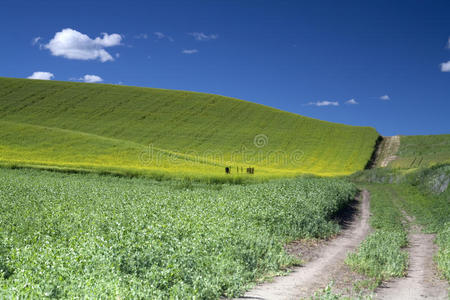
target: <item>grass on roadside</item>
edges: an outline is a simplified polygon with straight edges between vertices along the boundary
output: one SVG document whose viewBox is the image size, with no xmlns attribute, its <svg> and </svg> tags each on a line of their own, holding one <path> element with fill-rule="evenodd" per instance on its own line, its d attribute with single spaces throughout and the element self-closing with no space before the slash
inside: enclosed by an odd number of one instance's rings
<svg viewBox="0 0 450 300">
<path fill-rule="evenodd" d="M 330 282 L 326 287 L 322 289 L 315 292 L 313 296 L 308 299 L 313 300 L 356 300 L 354 299 L 363 300 L 367 300 L 372 299 L 372 295 L 365 295 L 361 294 L 356 296 L 347 296 L 340 293 L 337 293 L 333 291 L 333 282 Z"/>
<path fill-rule="evenodd" d="M 404 275 L 408 262 L 408 254 L 402 248 L 406 246 L 407 242 L 407 234 L 402 215 L 396 203 L 395 194 L 386 185 L 376 184 L 366 186 L 371 194 L 371 210 L 372 216 L 370 222 L 375 231 L 365 240 L 355 252 L 348 255 L 346 263 L 354 270 L 375 279 L 378 282 L 394 277 L 399 277 Z"/>
<path fill-rule="evenodd" d="M 446 279 L 450 281 L 450 164 L 442 164 L 418 170 L 403 171 L 388 169 L 374 169 L 356 173 L 351 179 L 361 185 L 365 185 L 371 193 L 371 224 L 375 231 L 364 241 L 356 252 L 349 255 L 346 261 L 354 270 L 375 278 L 379 281 L 393 277 L 402 276 L 406 268 L 407 255 L 401 248 L 405 246 L 407 242 L 406 230 L 400 208 L 415 218 L 416 222 L 423 226 L 424 232 L 437 234 L 435 241 L 439 248 L 438 252 L 434 258 L 440 271 Z"/>
<path fill-rule="evenodd" d="M 423 226 L 424 231 L 438 234 L 435 241 L 439 248 L 438 252 L 435 257 L 435 260 L 439 269 L 446 279 L 450 281 L 450 178 L 450 164 L 444 164 L 442 165 L 437 165 L 427 169 L 423 169 L 405 176 L 404 182 L 392 186 L 393 189 L 402 196 L 402 200 L 401 204 L 403 209 L 416 218 L 416 222 Z"/>
</svg>

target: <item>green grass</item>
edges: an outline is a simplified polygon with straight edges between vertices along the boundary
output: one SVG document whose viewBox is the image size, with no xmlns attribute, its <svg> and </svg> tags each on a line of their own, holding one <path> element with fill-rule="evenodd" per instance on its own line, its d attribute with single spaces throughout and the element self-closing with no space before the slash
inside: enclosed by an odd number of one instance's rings
<svg viewBox="0 0 450 300">
<path fill-rule="evenodd" d="M 187 177 L 224 177 L 224 166 L 232 166 L 232 177 L 246 177 L 241 173 L 237 173 L 236 167 L 255 167 L 255 177 L 285 177 L 308 173 L 324 175 L 345 175 L 364 168 L 371 155 L 378 135 L 374 128 L 350 126 L 321 121 L 236 99 L 215 95 L 191 92 L 111 85 L 0 78 L 0 165 L 30 166 L 118 173 Z"/>
<path fill-rule="evenodd" d="M 446 279 L 450 281 L 450 179 L 450 164 L 444 164 L 442 165 L 436 165 L 431 168 L 423 169 L 407 175 L 404 182 L 403 182 L 392 187 L 401 195 L 404 200 L 402 203 L 404 210 L 415 217 L 417 222 L 423 226 L 425 232 L 437 234 L 436 242 L 439 247 L 438 253 L 435 257 L 438 267 Z"/>
<path fill-rule="evenodd" d="M 437 234 L 436 243 L 439 247 L 438 253 L 435 257 L 438 267 L 446 279 L 450 281 L 450 208 L 449 210 L 450 199 L 449 194 L 440 196 L 433 196 L 429 194 L 424 194 L 418 189 L 412 186 L 405 184 L 394 185 L 394 189 L 401 194 L 404 200 L 403 205 L 404 209 L 410 214 L 416 217 L 417 222 L 423 226 L 425 232 Z"/>
<path fill-rule="evenodd" d="M 398 158 L 389 164 L 392 168 L 410 169 L 419 168 L 425 168 L 436 164 L 450 162 L 450 134 L 446 134 L 444 135 L 435 135 L 401 136 L 400 141 L 400 147 L 397 154 Z"/>
<path fill-rule="evenodd" d="M 446 279 L 450 281 L 450 164 L 440 164 L 416 170 L 402 171 L 394 169 L 375 169 L 357 173 L 352 176 L 352 180 L 361 185 L 366 185 L 371 194 L 371 211 L 373 215 L 370 222 L 376 231 L 362 244 L 357 253 L 350 255 L 346 262 L 355 269 L 370 276 L 381 280 L 396 276 L 401 276 L 405 268 L 402 248 L 406 242 L 406 229 L 402 222 L 401 208 L 408 214 L 415 217 L 416 222 L 420 224 L 425 232 L 437 234 L 436 243 L 440 247 L 435 257 L 439 270 Z"/>
<path fill-rule="evenodd" d="M 402 248 L 406 246 L 407 242 L 407 234 L 405 226 L 403 222 L 403 217 L 399 208 L 398 197 L 388 184 L 373 184 L 365 186 L 370 191 L 371 198 L 370 207 L 372 215 L 369 222 L 374 230 L 355 252 L 348 255 L 346 262 L 351 268 L 374 279 L 378 282 L 395 277 L 400 277 L 404 275 L 408 264 L 408 254 Z"/>
<path fill-rule="evenodd" d="M 348 181 L 328 178 L 302 178 L 247 185 L 211 185 L 203 183 L 172 181 L 156 181 L 145 178 L 128 178 L 87 174 L 70 174 L 26 169 L 20 170 L 0 169 L 0 298 L 72 298 L 137 299 L 210 299 L 237 296 L 254 280 L 279 273 L 285 266 L 299 262 L 286 254 L 283 245 L 290 240 L 303 238 L 324 238 L 335 234 L 340 229 L 334 220 L 335 213 L 352 199 L 357 191 L 355 186 Z"/>
<path fill-rule="evenodd" d="M 349 296 L 347 295 L 343 295 L 343 294 L 339 292 L 337 293 L 333 291 L 333 287 L 334 283 L 330 282 L 326 287 L 315 292 L 314 291 L 314 295 L 307 299 L 312 300 L 366 300 L 364 299 L 370 300 L 373 298 L 371 294 L 367 295 L 360 293 L 356 295 Z"/>
</svg>

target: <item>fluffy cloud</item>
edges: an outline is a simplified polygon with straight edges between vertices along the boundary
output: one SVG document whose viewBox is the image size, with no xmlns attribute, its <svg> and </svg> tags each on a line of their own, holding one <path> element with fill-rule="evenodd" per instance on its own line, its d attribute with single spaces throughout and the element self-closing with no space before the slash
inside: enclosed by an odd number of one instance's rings
<svg viewBox="0 0 450 300">
<path fill-rule="evenodd" d="M 186 54 L 194 54 L 200 52 L 196 49 L 185 49 L 181 51 L 183 52 L 181 53 Z"/>
<path fill-rule="evenodd" d="M 382 100 L 390 100 L 390 96 L 386 94 L 387 95 L 380 96 L 379 99 Z"/>
<path fill-rule="evenodd" d="M 99 76 L 95 75 L 91 75 L 87 74 L 80 78 L 78 79 L 87 83 L 94 83 L 101 82 L 104 80 Z"/>
<path fill-rule="evenodd" d="M 441 63 L 440 67 L 441 65 L 441 71 L 444 72 L 450 72 L 450 61 L 443 63 Z"/>
<path fill-rule="evenodd" d="M 43 72 L 37 71 L 39 72 L 35 72 L 30 76 L 26 78 L 31 79 L 48 80 L 50 80 L 54 78 L 54 74 L 49 72 Z"/>
<path fill-rule="evenodd" d="M 339 103 L 336 101 L 318 101 L 316 102 L 310 102 L 306 105 L 323 106 L 339 106 Z"/>
<path fill-rule="evenodd" d="M 45 48 L 49 49 L 54 56 L 62 56 L 69 59 L 88 60 L 93 60 L 98 59 L 103 62 L 109 61 L 113 61 L 114 59 L 104 48 L 116 46 L 120 45 L 122 40 L 122 36 L 115 33 L 110 35 L 106 33 L 102 33 L 102 37 L 97 37 L 93 40 L 88 36 L 70 28 L 66 28 L 61 31 L 56 33 L 49 43 L 44 46 Z"/>
<path fill-rule="evenodd" d="M 347 104 L 356 105 L 354 104 L 359 104 L 355 99 L 351 99 L 345 102 Z"/>
<path fill-rule="evenodd" d="M 201 41 L 212 40 L 219 38 L 217 34 L 212 34 L 208 35 L 202 32 L 191 32 L 193 33 L 189 33 L 189 35 L 193 36 L 195 40 Z"/>
</svg>

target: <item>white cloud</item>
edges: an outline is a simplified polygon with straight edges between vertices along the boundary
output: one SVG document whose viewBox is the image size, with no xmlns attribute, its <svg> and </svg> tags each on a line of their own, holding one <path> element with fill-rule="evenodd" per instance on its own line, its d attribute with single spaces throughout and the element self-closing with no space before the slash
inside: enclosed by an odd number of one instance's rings
<svg viewBox="0 0 450 300">
<path fill-rule="evenodd" d="M 38 36 L 39 37 L 36 37 L 32 39 L 32 44 L 33 46 L 37 44 L 42 38 Z"/>
<path fill-rule="evenodd" d="M 35 72 L 30 76 L 26 78 L 31 79 L 48 80 L 50 80 L 54 78 L 54 74 L 49 72 L 41 72 L 37 71 L 39 72 Z"/>
<path fill-rule="evenodd" d="M 165 38 L 165 34 L 164 34 L 160 32 L 154 32 L 154 34 L 158 39 L 162 39 Z"/>
<path fill-rule="evenodd" d="M 142 33 L 133 37 L 136 39 L 148 39 L 148 34 L 144 33 Z"/>
<path fill-rule="evenodd" d="M 66 28 L 61 31 L 56 33 L 52 40 L 47 44 L 44 47 L 50 50 L 53 56 L 62 56 L 69 59 L 88 60 L 93 60 L 98 59 L 103 62 L 109 61 L 113 61 L 114 59 L 104 48 L 121 45 L 122 36 L 116 33 L 110 35 L 106 33 L 102 33 L 102 37 L 97 37 L 93 40 L 88 36 L 70 28 Z"/>
<path fill-rule="evenodd" d="M 189 35 L 193 36 L 195 40 L 201 41 L 212 40 L 219 38 L 217 34 L 212 34 L 208 35 L 202 32 L 191 32 L 193 33 L 189 33 Z"/>
<path fill-rule="evenodd" d="M 380 100 L 390 100 L 390 96 L 386 94 L 384 95 L 379 97 Z"/>
<path fill-rule="evenodd" d="M 323 106 L 339 106 L 339 103 L 336 101 L 318 101 L 316 102 L 310 102 L 306 105 Z"/>
<path fill-rule="evenodd" d="M 183 52 L 181 53 L 186 54 L 194 54 L 200 52 L 196 49 L 185 49 L 181 51 Z"/>
<path fill-rule="evenodd" d="M 450 72 L 450 61 L 446 61 L 448 62 L 444 62 L 440 64 L 441 71 L 444 72 Z M 450 48 L 450 38 L 449 36 L 448 41 L 446 46 L 449 50 Z"/>
<path fill-rule="evenodd" d="M 355 99 L 351 99 L 345 102 L 347 104 L 356 105 L 354 104 L 359 104 Z"/>
<path fill-rule="evenodd" d="M 91 75 L 87 74 L 80 78 L 78 79 L 87 83 L 94 83 L 101 82 L 104 80 L 99 76 L 95 75 Z"/>
<path fill-rule="evenodd" d="M 154 32 L 154 36 L 155 35 L 157 39 L 166 39 L 170 41 L 171 42 L 175 41 L 174 40 L 172 37 L 165 34 L 161 32 Z"/>
<path fill-rule="evenodd" d="M 448 61 L 444 63 L 441 63 L 441 71 L 444 72 L 450 72 L 450 61 Z"/>
</svg>

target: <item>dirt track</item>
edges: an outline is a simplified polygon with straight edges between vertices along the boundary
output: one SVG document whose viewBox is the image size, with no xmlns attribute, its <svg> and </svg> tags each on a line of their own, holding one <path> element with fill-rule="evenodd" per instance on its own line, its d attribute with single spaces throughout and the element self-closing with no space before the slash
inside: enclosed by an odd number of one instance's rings
<svg viewBox="0 0 450 300">
<path fill-rule="evenodd" d="M 369 192 L 363 191 L 361 196 L 358 215 L 341 233 L 338 237 L 317 248 L 314 259 L 305 264 L 305 266 L 295 268 L 289 275 L 275 278 L 272 282 L 265 283 L 257 286 L 252 290 L 246 293 L 241 299 L 268 299 L 272 300 L 279 299 L 297 299 L 310 296 L 314 291 L 327 285 L 335 274 L 343 267 L 344 261 L 348 253 L 356 248 L 366 237 L 370 229 L 368 222 L 369 216 Z"/>
<path fill-rule="evenodd" d="M 435 235 L 422 233 L 420 227 L 416 225 L 412 225 L 408 236 L 409 246 L 407 249 L 409 254 L 409 265 L 406 277 L 398 279 L 388 282 L 376 290 L 376 299 L 408 299 L 412 300 L 419 299 L 448 299 L 448 289 L 449 287 L 447 282 L 438 278 L 432 258 L 438 247 L 433 243 Z M 412 224 L 414 220 L 404 213 L 410 224 Z"/>
<path fill-rule="evenodd" d="M 400 136 L 396 136 L 388 137 L 384 137 L 384 142 L 382 146 L 381 153 L 378 154 L 381 159 L 382 157 L 380 164 L 381 167 L 385 167 L 389 165 L 389 163 L 396 159 L 397 157 L 396 155 L 400 146 Z"/>
</svg>

